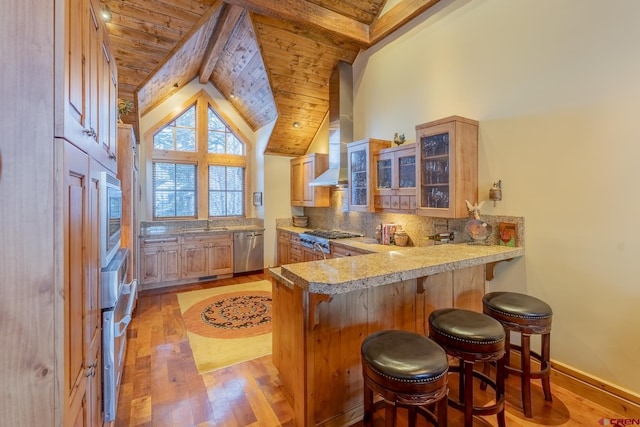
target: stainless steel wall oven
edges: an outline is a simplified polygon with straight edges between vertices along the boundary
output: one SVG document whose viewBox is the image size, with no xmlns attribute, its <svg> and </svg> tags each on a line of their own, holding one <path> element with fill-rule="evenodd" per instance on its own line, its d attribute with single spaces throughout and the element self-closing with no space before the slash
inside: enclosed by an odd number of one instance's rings
<svg viewBox="0 0 640 427">
<path fill-rule="evenodd" d="M 128 249 L 124 248 L 118 250 L 109 264 L 101 270 L 102 339 L 102 359 L 104 416 L 105 422 L 115 421 L 119 390 L 126 350 L 126 333 L 133 311 L 137 294 L 137 279 L 126 284 Z"/>
</svg>

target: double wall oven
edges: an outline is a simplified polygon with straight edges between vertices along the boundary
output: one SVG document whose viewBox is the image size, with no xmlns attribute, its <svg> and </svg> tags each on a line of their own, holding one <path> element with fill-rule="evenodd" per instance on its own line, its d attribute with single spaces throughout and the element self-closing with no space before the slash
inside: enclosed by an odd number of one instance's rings
<svg viewBox="0 0 640 427">
<path fill-rule="evenodd" d="M 118 400 L 118 395 L 126 351 L 126 333 L 133 311 L 137 293 L 137 279 L 126 284 L 128 249 L 122 248 L 117 250 L 108 265 L 101 270 L 101 297 L 102 319 L 102 365 L 104 421 L 110 422 L 115 420 Z"/>
</svg>

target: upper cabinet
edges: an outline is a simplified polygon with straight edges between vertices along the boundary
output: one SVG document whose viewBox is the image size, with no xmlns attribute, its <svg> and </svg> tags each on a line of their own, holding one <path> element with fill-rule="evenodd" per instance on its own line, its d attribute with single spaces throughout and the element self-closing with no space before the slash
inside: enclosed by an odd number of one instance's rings
<svg viewBox="0 0 640 427">
<path fill-rule="evenodd" d="M 465 218 L 469 215 L 465 200 L 476 204 L 478 195 L 478 121 L 456 116 L 452 116 L 443 119 L 416 126 L 417 160 L 419 167 L 417 174 L 419 183 L 418 196 L 418 214 L 426 216 L 448 218 Z"/>
<path fill-rule="evenodd" d="M 116 172 L 117 110 L 117 68 L 111 52 L 106 28 L 99 15 L 100 6 L 98 2 L 85 0 L 67 0 L 68 6 L 65 11 L 64 24 L 60 29 L 59 48 L 64 55 L 61 74 L 64 84 L 55 86 L 57 101 L 55 135 L 69 141 L 90 155 L 112 171 Z"/>
<path fill-rule="evenodd" d="M 417 205 L 416 198 L 416 144 L 407 144 L 381 150 L 374 158 L 374 204 L 375 210 L 380 210 L 403 213 L 415 213 Z"/>
<path fill-rule="evenodd" d="M 349 210 L 354 211 L 374 212 L 373 189 L 372 172 L 375 168 L 374 161 L 374 156 L 382 150 L 391 146 L 391 141 L 375 139 L 371 138 L 354 142 L 347 145 L 348 153 L 349 200 Z"/>
<path fill-rule="evenodd" d="M 291 160 L 291 206 L 314 207 L 328 207 L 330 203 L 329 187 L 311 186 L 308 184 L 328 169 L 328 154 L 314 153 L 295 158 Z"/>
</svg>

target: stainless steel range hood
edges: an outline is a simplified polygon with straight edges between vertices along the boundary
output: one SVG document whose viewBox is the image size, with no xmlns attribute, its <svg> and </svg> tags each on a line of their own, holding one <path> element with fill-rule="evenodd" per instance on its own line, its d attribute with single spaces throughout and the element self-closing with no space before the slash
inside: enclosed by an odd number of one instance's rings
<svg viewBox="0 0 640 427">
<path fill-rule="evenodd" d="M 353 141 L 353 81 L 351 65 L 340 60 L 330 78 L 329 85 L 329 168 L 308 185 L 313 186 L 327 186 L 344 185 L 348 184 L 347 165 L 347 144 Z"/>
</svg>

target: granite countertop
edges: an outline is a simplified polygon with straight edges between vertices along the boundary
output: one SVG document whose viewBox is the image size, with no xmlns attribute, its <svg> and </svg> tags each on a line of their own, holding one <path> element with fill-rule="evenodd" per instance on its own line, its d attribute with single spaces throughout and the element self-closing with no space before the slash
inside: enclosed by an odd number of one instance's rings
<svg viewBox="0 0 640 427">
<path fill-rule="evenodd" d="M 253 225 L 241 225 L 239 226 L 231 226 L 202 228 L 192 228 L 186 227 L 182 228 L 158 226 L 151 226 L 144 230 L 141 230 L 139 237 L 142 238 L 159 238 L 166 237 L 189 236 L 207 235 L 232 232 L 237 231 L 264 231 L 264 227 Z"/>
<path fill-rule="evenodd" d="M 445 244 L 428 247 L 403 247 L 376 245 L 367 245 L 373 249 L 387 248 L 382 252 L 350 257 L 338 258 L 285 265 L 281 266 L 280 275 L 311 293 L 328 295 L 346 293 L 351 291 L 403 281 L 448 271 L 524 256 L 524 248 L 518 247 L 469 245 L 465 244 Z"/>
</svg>

